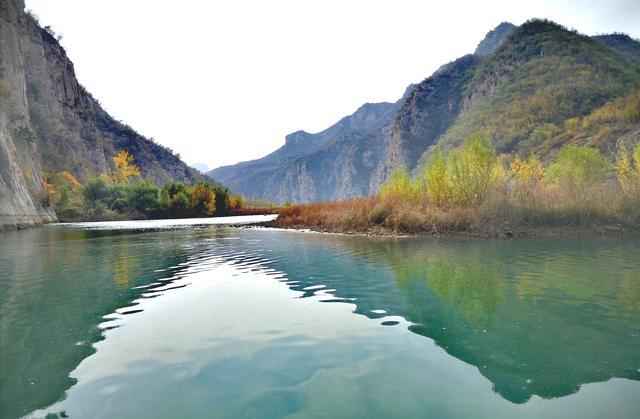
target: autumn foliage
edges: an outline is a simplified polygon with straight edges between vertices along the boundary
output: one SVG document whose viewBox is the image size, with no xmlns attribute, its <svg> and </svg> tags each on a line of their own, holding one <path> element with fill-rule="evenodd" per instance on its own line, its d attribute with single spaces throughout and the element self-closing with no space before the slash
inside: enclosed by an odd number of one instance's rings
<svg viewBox="0 0 640 419">
<path fill-rule="evenodd" d="M 134 159 L 127 151 L 121 150 L 116 156 L 112 157 L 115 167 L 113 175 L 113 181 L 117 183 L 125 183 L 129 181 L 132 177 L 138 177 L 141 173 L 139 167 L 133 163 Z"/>
<path fill-rule="evenodd" d="M 309 228 L 325 231 L 376 233 L 419 233 L 439 234 L 464 231 L 489 235 L 518 235 L 539 229 L 558 228 L 586 229 L 595 232 L 603 228 L 640 228 L 640 144 L 636 144 L 630 151 L 622 147 L 614 166 L 597 149 L 570 145 L 559 150 L 555 159 L 545 168 L 540 160 L 534 156 L 524 157 L 497 156 L 488 140 L 476 138 L 468 141 L 462 147 L 446 152 L 435 152 L 421 174 L 413 178 L 404 170 L 394 173 L 376 196 L 345 201 L 295 206 L 281 210 L 275 225 L 283 227 Z"/>
</svg>

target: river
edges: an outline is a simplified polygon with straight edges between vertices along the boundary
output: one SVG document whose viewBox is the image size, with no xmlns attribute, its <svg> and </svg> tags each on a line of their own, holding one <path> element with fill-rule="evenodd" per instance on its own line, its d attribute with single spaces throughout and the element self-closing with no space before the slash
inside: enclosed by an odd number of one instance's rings
<svg viewBox="0 0 640 419">
<path fill-rule="evenodd" d="M 348 417 L 353 418 L 464 417 L 635 417 L 640 409 L 640 240 L 636 237 L 558 237 L 517 239 L 357 237 L 223 225 L 221 219 L 56 225 L 0 234 L 0 417 L 156 418 L 169 417 Z M 253 217 L 230 221 L 235 224 L 262 219 Z"/>
</svg>

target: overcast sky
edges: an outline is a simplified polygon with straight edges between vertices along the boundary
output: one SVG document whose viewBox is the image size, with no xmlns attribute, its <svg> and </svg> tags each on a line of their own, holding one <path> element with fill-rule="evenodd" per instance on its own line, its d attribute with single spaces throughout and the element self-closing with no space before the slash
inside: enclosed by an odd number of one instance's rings
<svg viewBox="0 0 640 419">
<path fill-rule="evenodd" d="M 425 79 L 442 64 L 473 51 L 485 33 L 504 20 L 519 24 L 532 17 L 545 17 L 586 34 L 623 32 L 640 39 L 640 0 L 579 1 L 436 1 L 377 1 L 373 0 L 269 1 L 47 0 L 26 0 L 27 8 L 39 15 L 41 25 L 51 25 L 63 38 L 61 42 L 75 66 L 78 79 L 102 103 L 106 110 L 141 133 L 178 152 L 187 163 L 205 163 L 211 168 L 261 157 L 282 145 L 286 134 L 301 129 L 316 133 L 356 110 L 364 102 L 397 101 L 407 85 Z"/>
</svg>

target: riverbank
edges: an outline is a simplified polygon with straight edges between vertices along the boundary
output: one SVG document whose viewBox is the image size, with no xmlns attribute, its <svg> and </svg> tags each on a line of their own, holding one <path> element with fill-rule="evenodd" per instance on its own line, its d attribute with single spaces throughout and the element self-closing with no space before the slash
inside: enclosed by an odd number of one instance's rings
<svg viewBox="0 0 640 419">
<path fill-rule="evenodd" d="M 526 208 L 513 206 L 506 203 L 479 206 L 475 208 L 453 208 L 445 210 L 419 205 L 414 205 L 398 200 L 370 197 L 344 201 L 292 206 L 280 210 L 278 218 L 263 225 L 274 228 L 295 229 L 307 229 L 318 232 L 357 235 L 384 236 L 440 236 L 463 235 L 481 237 L 515 237 L 538 236 L 595 235 L 640 235 L 640 226 L 632 221 L 594 206 L 586 207 L 574 206 Z"/>
</svg>

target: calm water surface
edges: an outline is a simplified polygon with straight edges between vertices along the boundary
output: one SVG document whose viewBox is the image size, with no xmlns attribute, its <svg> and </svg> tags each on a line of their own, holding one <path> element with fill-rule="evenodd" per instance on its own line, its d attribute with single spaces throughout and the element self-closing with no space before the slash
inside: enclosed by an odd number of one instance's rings
<svg viewBox="0 0 640 419">
<path fill-rule="evenodd" d="M 637 417 L 640 407 L 640 238 L 543 238 L 508 240 L 350 237 L 176 222 L 59 225 L 0 234 L 0 418 L 32 417 L 117 418 L 208 417 L 487 417 Z"/>
</svg>

